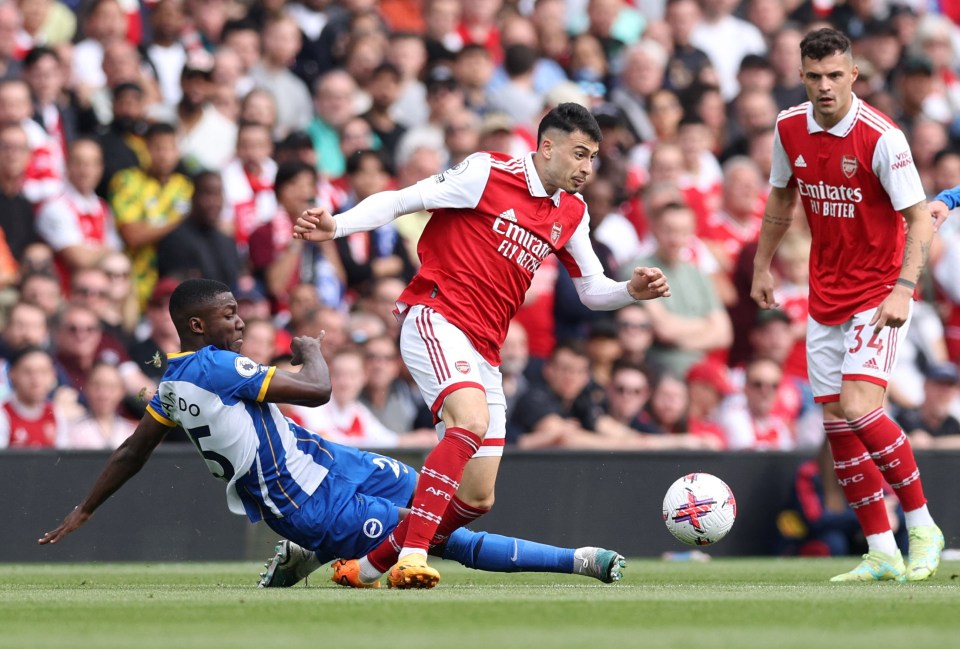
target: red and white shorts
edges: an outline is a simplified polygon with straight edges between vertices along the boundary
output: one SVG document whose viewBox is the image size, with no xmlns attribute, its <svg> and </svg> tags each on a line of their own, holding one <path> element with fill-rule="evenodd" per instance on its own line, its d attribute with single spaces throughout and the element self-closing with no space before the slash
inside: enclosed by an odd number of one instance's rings
<svg viewBox="0 0 960 649">
<path fill-rule="evenodd" d="M 489 412 L 489 426 L 482 445 L 473 457 L 502 456 L 506 430 L 505 400 L 499 368 L 491 365 L 477 351 L 463 332 L 430 307 L 415 305 L 405 313 L 400 336 L 400 351 L 404 362 L 434 416 L 439 438 L 443 436 L 445 428 L 441 420 L 443 403 L 447 395 L 461 388 L 472 387 L 485 391 Z"/>
<path fill-rule="evenodd" d="M 897 361 L 898 341 L 905 338 L 912 319 L 913 307 L 911 302 L 908 320 L 899 328 L 885 327 L 875 336 L 873 326 L 869 324 L 876 312 L 875 308 L 855 314 L 850 320 L 839 325 L 826 325 L 809 318 L 806 341 L 809 378 L 815 401 L 819 403 L 839 401 L 842 380 L 866 381 L 886 388 L 888 381 Z"/>
</svg>

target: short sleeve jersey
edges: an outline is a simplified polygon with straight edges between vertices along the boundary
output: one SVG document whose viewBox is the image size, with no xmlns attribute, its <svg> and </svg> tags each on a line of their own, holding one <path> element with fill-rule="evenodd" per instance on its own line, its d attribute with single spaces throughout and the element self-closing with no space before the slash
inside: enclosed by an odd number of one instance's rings
<svg viewBox="0 0 960 649">
<path fill-rule="evenodd" d="M 399 299 L 401 309 L 418 304 L 429 305 L 462 330 L 480 354 L 494 366 L 500 363 L 499 351 L 510 321 L 522 303 L 535 271 L 547 256 L 555 253 L 574 279 L 604 272 L 589 239 L 589 215 L 581 196 L 560 190 L 548 196 L 534 166 L 532 153 L 520 159 L 497 153 L 475 153 L 455 167 L 417 183 L 425 207 L 433 213 L 417 245 L 421 268 Z"/>
<path fill-rule="evenodd" d="M 147 410 L 161 424 L 183 428 L 206 462 L 209 470 L 216 477 L 227 482 L 226 494 L 229 509 L 236 514 L 246 514 L 252 522 L 270 518 L 283 518 L 298 510 L 314 492 L 327 475 L 334 459 L 321 438 L 289 423 L 276 405 L 263 401 L 276 368 L 260 365 L 246 357 L 210 346 L 196 351 L 168 355 L 167 369 Z"/>
<path fill-rule="evenodd" d="M 891 292 L 902 266 L 905 234 L 904 221 L 898 211 L 924 201 L 925 194 L 905 136 L 888 117 L 854 96 L 850 111 L 834 126 L 826 131 L 814 121 L 812 104 L 808 102 L 781 112 L 777 120 L 770 183 L 776 187 L 797 186 L 812 234 L 810 264 L 810 314 L 818 322 L 828 325 L 841 324 L 857 313 L 876 307 Z"/>
</svg>

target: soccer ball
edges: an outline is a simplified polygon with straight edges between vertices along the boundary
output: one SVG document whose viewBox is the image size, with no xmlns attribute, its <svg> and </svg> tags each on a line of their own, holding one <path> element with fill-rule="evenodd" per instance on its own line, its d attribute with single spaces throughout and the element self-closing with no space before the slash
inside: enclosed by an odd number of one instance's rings
<svg viewBox="0 0 960 649">
<path fill-rule="evenodd" d="M 680 478 L 670 486 L 664 498 L 662 514 L 667 528 L 677 539 L 689 545 L 704 546 L 713 544 L 722 539 L 732 529 L 737 513 L 736 501 L 730 488 L 719 478 L 707 473 L 691 473 Z"/>
</svg>

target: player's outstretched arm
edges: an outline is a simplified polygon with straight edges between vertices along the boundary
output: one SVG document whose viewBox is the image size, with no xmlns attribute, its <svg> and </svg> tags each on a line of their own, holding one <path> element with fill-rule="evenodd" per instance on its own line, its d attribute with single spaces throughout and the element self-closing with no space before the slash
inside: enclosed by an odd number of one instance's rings
<svg viewBox="0 0 960 649">
<path fill-rule="evenodd" d="M 669 284 L 665 275 L 660 268 L 636 267 L 627 286 L 628 293 L 636 300 L 648 300 L 671 296 Z"/>
<path fill-rule="evenodd" d="M 312 208 L 303 212 L 294 226 L 294 238 L 317 242 L 323 242 L 358 232 L 370 231 L 385 225 L 405 214 L 425 210 L 425 204 L 419 191 L 415 185 L 400 190 L 379 192 L 366 198 L 354 207 L 334 217 L 325 208 Z"/>
<path fill-rule="evenodd" d="M 775 284 L 771 269 L 774 255 L 791 224 L 797 200 L 797 191 L 789 187 L 784 188 L 772 187 L 766 203 L 759 239 L 757 252 L 754 261 L 754 271 L 751 290 L 751 297 L 763 310 L 778 307 L 773 294 Z"/>
<path fill-rule="evenodd" d="M 330 400 L 331 388 L 329 370 L 321 351 L 321 343 L 323 336 L 322 331 L 319 337 L 298 337 L 293 339 L 292 344 L 293 357 L 290 363 L 302 366 L 299 372 L 288 372 L 277 369 L 271 379 L 263 401 L 316 407 L 326 403 Z"/>
<path fill-rule="evenodd" d="M 80 504 L 71 511 L 59 526 L 38 539 L 38 543 L 42 545 L 56 543 L 85 523 L 92 516 L 96 509 L 140 470 L 149 458 L 153 451 L 170 429 L 158 421 L 148 412 L 144 415 L 133 434 L 113 453 L 88 494 Z"/>
</svg>

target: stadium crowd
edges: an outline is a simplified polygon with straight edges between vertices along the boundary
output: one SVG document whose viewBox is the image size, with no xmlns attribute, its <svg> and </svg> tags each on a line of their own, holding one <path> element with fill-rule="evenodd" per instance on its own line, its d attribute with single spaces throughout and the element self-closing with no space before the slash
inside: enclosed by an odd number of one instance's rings
<svg viewBox="0 0 960 649">
<path fill-rule="evenodd" d="M 162 373 L 165 355 L 180 348 L 166 305 L 180 279 L 215 278 L 233 287 L 246 327 L 242 352 L 260 364 L 289 364 L 292 336 L 326 334 L 322 345 L 330 366 L 334 398 L 322 408 L 287 407 L 286 416 L 340 443 L 377 448 L 433 445 L 433 423 L 399 357 L 394 302 L 417 268 L 416 242 L 430 214 L 407 214 L 392 225 L 317 245 L 292 238 L 295 218 L 314 204 L 339 213 L 372 194 L 441 173 L 479 149 L 522 155 L 536 147 L 535 126 L 546 110 L 570 100 L 591 108 L 604 134 L 595 175 L 583 193 L 590 212 L 594 246 L 609 276 L 627 280 L 636 265 L 664 267 L 674 296 L 609 313 L 586 310 L 562 264 L 546 259 L 504 343 L 502 371 L 508 404 L 508 443 L 523 448 L 782 450 L 820 448 L 824 430 L 806 376 L 807 273 L 810 239 L 801 215 L 776 257 L 780 310 L 759 312 L 749 294 L 778 112 L 806 100 L 799 74 L 799 41 L 810 28 L 830 24 L 851 36 L 859 72 L 855 93 L 896 120 L 907 136 L 928 197 L 960 183 L 960 7 L 953 3 L 809 0 L 301 0 L 0 0 L 0 448 L 113 449 L 132 432 Z M 918 448 L 960 448 L 960 218 L 942 226 L 917 295 L 914 318 L 890 387 L 888 407 Z"/>
</svg>

